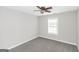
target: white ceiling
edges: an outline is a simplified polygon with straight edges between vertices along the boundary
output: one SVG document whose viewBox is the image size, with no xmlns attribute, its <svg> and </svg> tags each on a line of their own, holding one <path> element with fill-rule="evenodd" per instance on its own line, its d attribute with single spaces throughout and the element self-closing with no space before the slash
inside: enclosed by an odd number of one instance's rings
<svg viewBox="0 0 79 59">
<path fill-rule="evenodd" d="M 42 14 L 38 11 L 34 11 L 34 10 L 38 10 L 39 9 L 35 6 L 7 6 L 9 7 L 5 6 L 8 8 L 20 11 L 31 14 L 37 16 L 41 16 Z M 76 10 L 78 7 L 79 6 L 53 6 L 53 9 L 51 11 L 53 12 L 49 13 L 44 13 L 43 15 L 47 15 L 51 14 L 64 12 Z"/>
</svg>

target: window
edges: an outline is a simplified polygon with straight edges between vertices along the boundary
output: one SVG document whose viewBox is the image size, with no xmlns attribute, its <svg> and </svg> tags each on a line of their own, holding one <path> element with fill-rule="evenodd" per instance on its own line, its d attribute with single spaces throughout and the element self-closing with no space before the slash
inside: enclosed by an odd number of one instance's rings
<svg viewBox="0 0 79 59">
<path fill-rule="evenodd" d="M 57 26 L 58 20 L 57 18 L 53 19 L 48 19 L 48 33 L 51 34 L 58 34 L 57 30 Z"/>
</svg>

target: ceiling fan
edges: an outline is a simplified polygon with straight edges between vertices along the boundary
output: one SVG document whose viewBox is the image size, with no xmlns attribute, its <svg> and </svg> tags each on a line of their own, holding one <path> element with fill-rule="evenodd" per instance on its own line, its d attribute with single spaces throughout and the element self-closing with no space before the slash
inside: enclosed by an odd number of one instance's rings
<svg viewBox="0 0 79 59">
<path fill-rule="evenodd" d="M 51 11 L 49 10 L 53 8 L 50 6 L 49 7 L 43 6 L 35 6 L 40 10 L 34 10 L 36 11 L 40 11 L 41 15 L 42 14 L 45 12 L 46 12 L 50 13 Z"/>
</svg>

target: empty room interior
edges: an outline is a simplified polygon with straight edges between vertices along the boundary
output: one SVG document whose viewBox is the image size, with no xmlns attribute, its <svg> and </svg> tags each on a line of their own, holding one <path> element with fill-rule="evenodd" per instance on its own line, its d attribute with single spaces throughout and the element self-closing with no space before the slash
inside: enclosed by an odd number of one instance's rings
<svg viewBox="0 0 79 59">
<path fill-rule="evenodd" d="M 78 52 L 79 50 L 79 7 L 77 6 L 0 6 L 0 52 Z"/>
</svg>

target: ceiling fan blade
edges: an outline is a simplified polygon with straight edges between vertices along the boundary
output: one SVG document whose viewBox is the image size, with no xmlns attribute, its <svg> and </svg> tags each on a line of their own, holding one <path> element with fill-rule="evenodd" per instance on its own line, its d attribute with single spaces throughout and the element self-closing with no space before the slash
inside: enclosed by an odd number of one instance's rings
<svg viewBox="0 0 79 59">
<path fill-rule="evenodd" d="M 45 8 L 48 9 L 52 9 L 52 7 L 47 7 L 49 8 Z"/>
<path fill-rule="evenodd" d="M 42 8 L 39 6 L 35 6 L 40 9 Z"/>
</svg>

